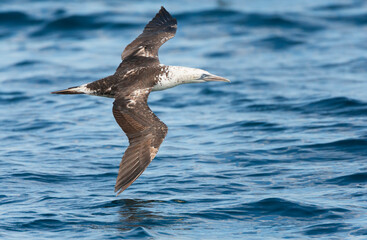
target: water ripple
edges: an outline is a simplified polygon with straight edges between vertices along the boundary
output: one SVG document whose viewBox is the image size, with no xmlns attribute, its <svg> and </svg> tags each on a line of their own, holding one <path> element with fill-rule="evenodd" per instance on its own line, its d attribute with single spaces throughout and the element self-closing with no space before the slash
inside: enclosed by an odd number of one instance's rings
<svg viewBox="0 0 367 240">
<path fill-rule="evenodd" d="M 0 12 L 0 20 L 2 23 L 12 27 L 17 27 L 31 25 L 40 23 L 42 21 L 38 19 L 36 19 L 21 11 L 9 11 L 5 12 Z"/>
<path fill-rule="evenodd" d="M 331 223 L 327 224 L 320 224 L 309 227 L 308 228 L 305 232 L 306 235 L 318 235 L 329 234 L 337 232 L 347 231 L 349 227 L 349 225 L 348 224 L 340 223 Z"/>
<path fill-rule="evenodd" d="M 348 175 L 338 177 L 327 180 L 327 183 L 337 184 L 343 186 L 351 184 L 359 183 L 363 183 L 367 182 L 367 172 L 362 172 L 360 173 L 356 173 Z"/>
<path fill-rule="evenodd" d="M 200 212 L 195 214 L 196 216 L 211 219 L 224 220 L 232 218 L 247 219 L 253 217 L 276 216 L 280 216 L 294 218 L 298 220 L 306 221 L 310 221 L 310 219 L 334 219 L 343 218 L 343 214 L 349 210 L 345 209 L 339 208 L 334 208 L 324 209 L 316 206 L 299 203 L 294 202 L 279 198 L 269 198 L 258 201 L 234 206 L 230 206 L 223 208 L 216 208 Z"/>
<path fill-rule="evenodd" d="M 278 36 L 272 36 L 253 42 L 254 45 L 263 48 L 267 48 L 275 50 L 284 50 L 289 48 L 303 43 L 303 41 L 292 39 L 288 37 Z"/>
<path fill-rule="evenodd" d="M 102 28 L 113 29 L 117 29 L 132 28 L 140 25 L 127 22 L 114 22 L 108 21 L 103 19 L 106 13 L 102 14 L 77 15 L 66 16 L 58 18 L 49 22 L 44 26 L 40 29 L 33 33 L 32 32 L 32 36 L 39 37 L 55 33 L 59 34 L 62 33 L 72 36 L 79 33 L 78 32 L 88 30 L 88 31 L 102 29 Z"/>
</svg>

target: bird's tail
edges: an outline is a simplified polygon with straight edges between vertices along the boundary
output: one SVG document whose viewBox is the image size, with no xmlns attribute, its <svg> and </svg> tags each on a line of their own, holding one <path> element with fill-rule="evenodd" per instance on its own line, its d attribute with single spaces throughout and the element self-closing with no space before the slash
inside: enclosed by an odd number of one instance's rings
<svg viewBox="0 0 367 240">
<path fill-rule="evenodd" d="M 85 93 L 82 87 L 80 86 L 75 86 L 77 87 L 73 87 L 63 90 L 62 90 L 51 92 L 51 94 L 85 94 Z"/>
</svg>

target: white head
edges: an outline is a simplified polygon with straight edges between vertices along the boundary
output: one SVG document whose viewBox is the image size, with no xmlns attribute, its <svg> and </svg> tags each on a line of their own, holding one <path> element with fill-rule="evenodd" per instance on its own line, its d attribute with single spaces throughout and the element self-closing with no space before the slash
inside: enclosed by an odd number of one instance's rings
<svg viewBox="0 0 367 240">
<path fill-rule="evenodd" d="M 212 81 L 219 81 L 230 82 L 229 80 L 219 76 L 217 76 L 206 71 L 201 69 L 185 67 L 175 66 L 169 66 L 169 70 L 174 74 L 177 79 L 178 77 L 182 84 L 187 83 L 198 83 Z"/>
<path fill-rule="evenodd" d="M 227 79 L 213 74 L 201 69 L 185 67 L 177 66 L 168 66 L 166 69 L 167 71 L 161 75 L 157 85 L 153 89 L 153 91 L 162 90 L 176 86 L 181 84 L 192 83 L 200 83 L 212 81 L 216 81 L 231 82 Z"/>
</svg>

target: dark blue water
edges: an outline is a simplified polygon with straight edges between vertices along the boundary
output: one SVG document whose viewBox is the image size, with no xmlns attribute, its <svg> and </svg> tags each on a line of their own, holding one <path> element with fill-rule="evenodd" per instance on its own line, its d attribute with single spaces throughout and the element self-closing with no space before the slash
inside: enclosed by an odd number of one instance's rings
<svg viewBox="0 0 367 240">
<path fill-rule="evenodd" d="M 156 158 L 140 178 L 118 198 L 113 191 L 119 163 L 128 141 L 112 116 L 112 99 L 84 96 L 54 96 L 49 92 L 93 81 L 112 74 L 120 62 L 120 55 L 124 47 L 138 35 L 163 4 L 159 1 L 18 1 L 2 0 L 0 7 L 0 239 L 283 239 L 367 239 L 367 3 L 363 1 L 264 1 L 173 1 L 164 5 L 179 21 L 177 36 L 160 48 L 161 63 L 202 68 L 232 80 L 232 84 L 218 83 L 184 85 L 166 91 L 152 93 L 149 100 L 151 108 L 169 126 L 169 133 Z"/>
</svg>

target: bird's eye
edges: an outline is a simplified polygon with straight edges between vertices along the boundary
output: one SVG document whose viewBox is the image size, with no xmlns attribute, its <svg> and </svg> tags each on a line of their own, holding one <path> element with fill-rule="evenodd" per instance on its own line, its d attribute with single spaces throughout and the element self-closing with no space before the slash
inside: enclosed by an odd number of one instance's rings
<svg viewBox="0 0 367 240">
<path fill-rule="evenodd" d="M 203 79 L 209 76 L 208 74 L 202 74 L 201 77 L 201 79 Z"/>
</svg>

